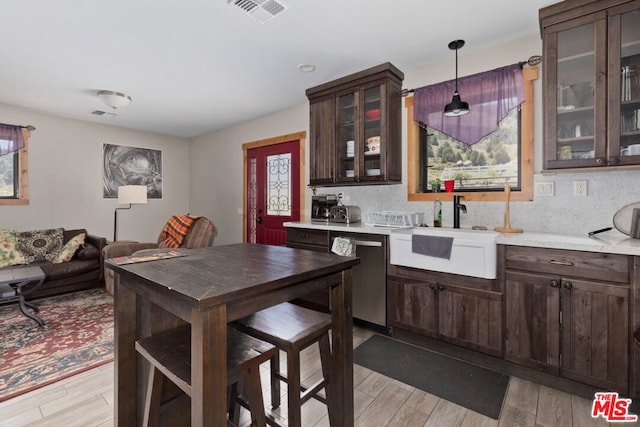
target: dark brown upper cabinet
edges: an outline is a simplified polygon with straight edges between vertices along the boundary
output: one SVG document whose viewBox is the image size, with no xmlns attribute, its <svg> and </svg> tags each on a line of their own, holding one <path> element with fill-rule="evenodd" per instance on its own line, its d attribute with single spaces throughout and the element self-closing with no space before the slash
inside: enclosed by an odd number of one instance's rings
<svg viewBox="0 0 640 427">
<path fill-rule="evenodd" d="M 402 178 L 401 153 L 401 88 L 404 74 L 389 62 L 312 88 L 306 91 L 310 106 L 310 186 L 338 186 L 400 183 Z"/>
<path fill-rule="evenodd" d="M 539 10 L 539 15 L 543 41 L 544 69 L 544 157 L 545 169 L 555 169 L 633 165 L 640 165 L 640 0 L 568 0 Z"/>
</svg>

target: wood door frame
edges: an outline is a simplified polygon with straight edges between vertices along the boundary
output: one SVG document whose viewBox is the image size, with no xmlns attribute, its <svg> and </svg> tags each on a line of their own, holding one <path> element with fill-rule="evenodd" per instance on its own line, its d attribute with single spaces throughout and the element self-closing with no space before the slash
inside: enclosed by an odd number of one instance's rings
<svg viewBox="0 0 640 427">
<path fill-rule="evenodd" d="M 287 134 L 266 139 L 249 142 L 242 145 L 243 155 L 243 228 L 242 232 L 243 236 L 243 242 L 247 242 L 247 226 L 246 222 L 247 218 L 247 195 L 248 191 L 247 172 L 247 166 L 248 150 L 258 148 L 290 142 L 297 140 L 299 145 L 300 165 L 300 189 L 298 194 L 300 206 L 300 217 L 302 217 L 305 211 L 305 180 L 306 172 L 305 165 L 306 159 L 305 155 L 306 135 L 306 131 L 302 131 L 295 133 Z"/>
</svg>

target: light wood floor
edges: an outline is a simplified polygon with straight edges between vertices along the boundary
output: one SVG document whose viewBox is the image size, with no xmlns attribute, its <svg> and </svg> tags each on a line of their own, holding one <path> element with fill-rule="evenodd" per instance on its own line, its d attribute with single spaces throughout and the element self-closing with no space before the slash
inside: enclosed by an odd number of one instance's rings
<svg viewBox="0 0 640 427">
<path fill-rule="evenodd" d="M 511 376 L 500 419 L 494 420 L 445 400 L 354 364 L 354 390 L 356 426 L 368 427 L 375 426 L 479 426 L 570 426 L 577 427 L 607 425 L 602 419 L 594 420 L 590 418 L 591 401 Z M 13 399 L 0 403 L 0 426 L 99 427 L 113 426 L 113 362 Z M 320 402 L 312 400 L 303 405 L 303 426 L 329 426 L 326 409 Z M 320 375 L 320 365 L 317 349 L 311 348 L 304 351 L 302 359 L 303 367 L 302 378 L 312 383 Z M 372 332 L 362 329 L 354 328 L 354 346 L 358 345 L 370 336 Z M 268 364 L 263 367 L 263 383 L 265 387 L 265 400 L 269 399 Z M 283 419 L 286 414 L 286 399 L 283 399 L 283 406 L 273 413 L 276 418 Z M 243 413 L 244 427 L 250 423 Z"/>
</svg>

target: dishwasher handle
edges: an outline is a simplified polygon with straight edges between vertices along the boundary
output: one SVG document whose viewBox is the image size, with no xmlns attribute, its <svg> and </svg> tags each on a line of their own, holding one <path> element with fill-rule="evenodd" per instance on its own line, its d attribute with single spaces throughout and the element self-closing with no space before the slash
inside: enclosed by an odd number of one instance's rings
<svg viewBox="0 0 640 427">
<path fill-rule="evenodd" d="M 376 241 L 357 240 L 353 240 L 354 245 L 357 246 L 377 247 L 382 247 L 382 242 Z"/>
</svg>

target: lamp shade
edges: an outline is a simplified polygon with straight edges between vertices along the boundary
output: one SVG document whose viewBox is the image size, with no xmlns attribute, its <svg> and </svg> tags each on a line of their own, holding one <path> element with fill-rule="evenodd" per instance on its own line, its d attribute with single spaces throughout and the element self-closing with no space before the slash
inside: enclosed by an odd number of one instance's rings
<svg viewBox="0 0 640 427">
<path fill-rule="evenodd" d="M 443 114 L 448 117 L 452 117 L 461 116 L 469 113 L 469 106 L 467 102 L 462 101 L 459 94 L 456 89 L 452 98 L 452 102 L 446 105 Z"/>
<path fill-rule="evenodd" d="M 147 186 L 143 185 L 128 185 L 124 186 L 118 186 L 118 204 L 147 204 Z"/>
<path fill-rule="evenodd" d="M 126 107 L 132 102 L 132 98 L 130 96 L 120 92 L 107 90 L 101 90 L 97 92 L 98 98 L 105 104 L 110 107 L 114 109 Z"/>
</svg>

